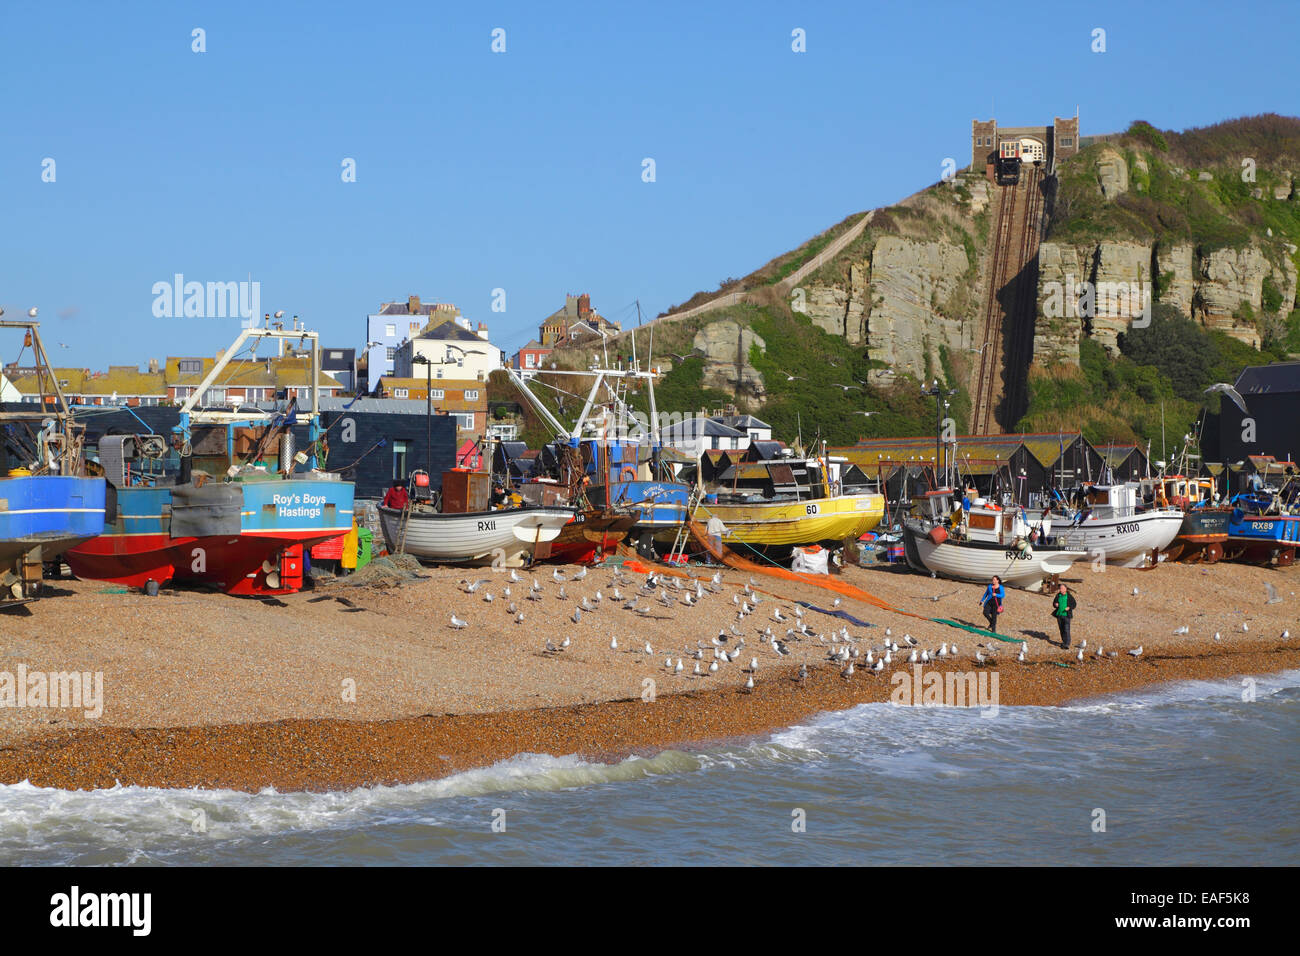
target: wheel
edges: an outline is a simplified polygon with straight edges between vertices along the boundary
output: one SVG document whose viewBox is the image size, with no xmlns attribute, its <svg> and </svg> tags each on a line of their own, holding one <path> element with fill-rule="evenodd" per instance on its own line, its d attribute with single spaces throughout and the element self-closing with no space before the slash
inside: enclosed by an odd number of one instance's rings
<svg viewBox="0 0 1300 956">
<path fill-rule="evenodd" d="M 1291 548 L 1284 548 L 1277 551 L 1276 556 L 1276 567 L 1288 567 L 1294 563 L 1295 554 L 1295 550 Z"/>
<path fill-rule="evenodd" d="M 1223 556 L 1223 546 L 1217 542 L 1206 545 L 1202 553 L 1202 559 L 1204 563 L 1211 564 L 1217 563 Z"/>
</svg>

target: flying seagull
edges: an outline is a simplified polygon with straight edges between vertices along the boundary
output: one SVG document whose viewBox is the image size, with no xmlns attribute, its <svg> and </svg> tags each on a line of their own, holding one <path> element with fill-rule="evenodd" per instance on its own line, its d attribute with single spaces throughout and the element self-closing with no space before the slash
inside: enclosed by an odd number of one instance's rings
<svg viewBox="0 0 1300 956">
<path fill-rule="evenodd" d="M 1221 392 L 1233 402 L 1245 415 L 1249 413 L 1243 398 L 1237 390 L 1231 385 L 1227 383 L 1215 383 L 1204 390 L 1205 395 L 1214 392 Z"/>
</svg>

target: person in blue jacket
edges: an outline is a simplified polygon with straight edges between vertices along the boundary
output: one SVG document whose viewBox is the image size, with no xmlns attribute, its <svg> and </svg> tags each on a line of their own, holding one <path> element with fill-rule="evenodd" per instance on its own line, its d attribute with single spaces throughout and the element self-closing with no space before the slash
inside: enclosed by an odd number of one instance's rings
<svg viewBox="0 0 1300 956">
<path fill-rule="evenodd" d="M 988 630 L 997 633 L 997 620 L 1003 610 L 1003 602 L 1005 595 L 1005 591 L 999 576 L 994 574 L 981 600 L 984 615 L 988 623 Z"/>
</svg>

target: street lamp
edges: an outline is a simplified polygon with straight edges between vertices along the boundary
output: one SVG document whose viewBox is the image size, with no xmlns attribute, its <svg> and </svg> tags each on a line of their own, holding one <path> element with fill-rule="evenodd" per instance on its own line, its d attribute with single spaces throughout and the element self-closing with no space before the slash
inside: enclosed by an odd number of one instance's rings
<svg viewBox="0 0 1300 956">
<path fill-rule="evenodd" d="M 940 482 L 938 471 L 942 458 L 941 446 L 942 442 L 942 413 L 944 408 L 948 407 L 948 403 L 941 400 L 944 395 L 951 396 L 957 394 L 957 389 L 942 390 L 937 379 L 934 379 L 929 389 L 922 389 L 922 394 L 936 399 L 936 445 L 935 468 L 935 481 Z"/>
</svg>

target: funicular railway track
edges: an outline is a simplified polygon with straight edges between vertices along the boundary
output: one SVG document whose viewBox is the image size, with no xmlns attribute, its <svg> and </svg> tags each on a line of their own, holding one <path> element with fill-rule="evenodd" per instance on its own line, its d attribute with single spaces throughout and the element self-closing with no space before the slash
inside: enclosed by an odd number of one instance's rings
<svg viewBox="0 0 1300 956">
<path fill-rule="evenodd" d="M 1034 166 L 1025 166 L 1016 185 L 1001 186 L 983 315 L 982 341 L 977 354 L 971 427 L 973 434 L 995 434 L 1002 430 L 995 414 L 1005 383 L 1022 388 L 1025 370 L 1011 367 L 1022 361 L 1028 364 L 1028 356 L 1023 354 L 1025 341 L 1032 343 L 1036 268 L 1032 268 L 1037 256 L 1039 222 L 1043 211 L 1042 170 Z M 1010 336 L 1004 344 L 1004 331 L 1010 325 Z"/>
</svg>

